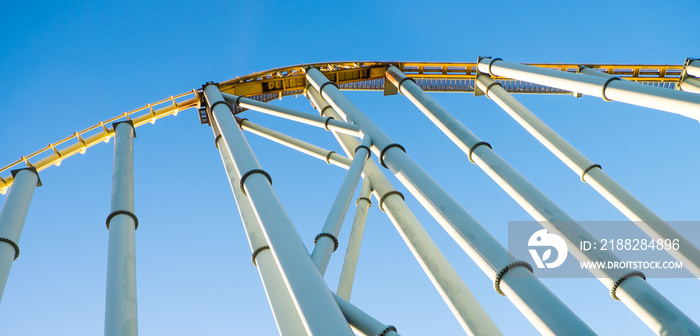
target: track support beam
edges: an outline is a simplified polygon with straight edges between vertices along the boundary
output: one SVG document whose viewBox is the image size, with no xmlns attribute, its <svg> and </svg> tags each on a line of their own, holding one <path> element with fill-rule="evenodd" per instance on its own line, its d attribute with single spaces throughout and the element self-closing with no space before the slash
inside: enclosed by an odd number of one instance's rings
<svg viewBox="0 0 700 336">
<path fill-rule="evenodd" d="M 109 231 L 107 270 L 105 318 L 105 336 L 138 336 L 135 252 L 135 231 L 138 224 L 134 212 L 134 171 L 133 140 L 135 136 L 134 125 L 130 122 L 120 122 L 113 125 L 115 136 L 115 148 L 112 184 L 111 213 L 108 217 L 107 224 Z"/>
</svg>

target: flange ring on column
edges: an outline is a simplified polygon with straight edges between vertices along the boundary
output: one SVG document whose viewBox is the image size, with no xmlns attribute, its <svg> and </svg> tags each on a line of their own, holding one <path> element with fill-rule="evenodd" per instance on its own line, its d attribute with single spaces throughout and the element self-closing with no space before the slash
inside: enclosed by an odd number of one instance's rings
<svg viewBox="0 0 700 336">
<path fill-rule="evenodd" d="M 619 278 L 613 285 L 610 292 L 612 298 L 618 301 L 620 301 L 616 294 L 616 291 L 619 287 L 622 282 L 627 279 L 633 276 L 638 276 L 645 280 L 646 282 L 646 277 L 642 272 L 638 271 L 633 271 L 631 272 L 626 274 Z"/>
<path fill-rule="evenodd" d="M 607 98 L 605 94 L 606 89 L 609 84 L 613 81 L 618 80 L 622 80 L 618 77 L 611 77 L 603 84 L 602 89 L 601 95 L 603 100 L 609 102 L 613 101 L 612 100 Z"/>
<path fill-rule="evenodd" d="M 19 245 L 10 239 L 2 237 L 0 237 L 0 242 L 4 242 L 10 245 L 14 248 L 15 252 L 15 255 L 13 260 L 17 260 L 18 257 L 20 253 Z"/>
<path fill-rule="evenodd" d="M 392 143 L 383 148 L 381 152 L 380 153 L 380 164 L 384 167 L 388 169 L 388 167 L 385 163 L 384 160 L 384 156 L 386 152 L 389 149 L 395 147 L 401 149 L 405 154 L 406 152 L 405 148 L 401 145 L 397 143 Z"/>
<path fill-rule="evenodd" d="M 368 153 L 367 156 L 368 160 L 371 156 L 371 151 L 369 147 L 364 145 L 360 145 L 355 148 L 354 153 L 357 154 L 357 151 L 361 148 L 362 148 L 366 149 Z"/>
<path fill-rule="evenodd" d="M 337 249 L 339 245 L 338 239 L 332 234 L 330 233 L 322 232 L 317 235 L 314 240 L 314 245 L 316 245 L 317 241 L 322 237 L 327 237 L 331 238 L 334 242 L 334 247 L 333 251 L 334 253 Z"/>
<path fill-rule="evenodd" d="M 367 207 L 371 207 L 372 206 L 372 202 L 371 202 L 370 198 L 362 196 L 357 198 L 355 204 L 356 202 L 356 206 L 357 206 L 360 200 L 364 200 L 368 202 L 369 206 Z"/>
<path fill-rule="evenodd" d="M 265 171 L 261 169 L 253 169 L 243 174 L 243 175 L 240 180 L 240 188 L 243 194 L 247 196 L 247 194 L 244 187 L 245 183 L 245 181 L 249 176 L 257 173 L 266 176 L 270 184 L 272 184 L 272 180 L 270 175 Z"/>
<path fill-rule="evenodd" d="M 532 273 L 534 272 L 532 266 L 528 262 L 522 261 L 517 261 L 507 265 L 502 269 L 498 273 L 494 281 L 494 288 L 497 293 L 503 296 L 507 296 L 502 291 L 500 287 L 500 283 L 504 275 L 511 269 L 517 267 L 524 267 L 528 269 Z"/>
<path fill-rule="evenodd" d="M 256 259 L 258 254 L 265 250 L 269 250 L 270 248 L 270 246 L 269 245 L 265 245 L 260 247 L 253 252 L 251 259 L 252 259 L 252 262 L 257 268 L 257 264 Z"/>
<path fill-rule="evenodd" d="M 480 141 L 472 146 L 470 149 L 468 154 L 468 158 L 472 163 L 476 164 L 476 162 L 472 159 L 472 155 L 475 149 L 479 147 L 480 146 L 484 145 L 492 149 L 492 147 L 489 143 L 484 141 Z"/>
<path fill-rule="evenodd" d="M 130 216 L 134 221 L 135 226 L 135 230 L 138 229 L 139 222 L 137 216 L 133 213 L 129 211 L 125 210 L 117 210 L 109 214 L 106 220 L 106 226 L 109 231 L 110 226 L 110 222 L 112 218 L 118 215 L 122 214 Z"/>
<path fill-rule="evenodd" d="M 492 66 L 495 61 L 503 61 L 503 59 L 499 58 L 493 58 L 490 63 L 489 62 L 488 69 L 489 75 L 493 77 L 495 75 L 492 72 Z"/>
<path fill-rule="evenodd" d="M 496 86 L 496 85 L 501 87 L 502 88 L 503 88 L 500 82 L 494 82 L 487 86 L 486 90 L 484 92 L 485 96 L 490 99 L 492 99 L 489 96 L 489 92 L 491 88 L 491 87 Z"/>
<path fill-rule="evenodd" d="M 377 336 L 385 336 L 388 332 L 392 331 L 397 332 L 397 330 L 395 326 L 391 325 L 387 325 L 385 329 L 380 332 Z"/>
<path fill-rule="evenodd" d="M 581 177 L 581 181 L 585 183 L 587 183 L 584 178 L 589 171 L 594 168 L 598 168 L 602 170 L 602 169 L 601 165 L 597 164 L 594 164 L 588 167 L 582 172 Z"/>
<path fill-rule="evenodd" d="M 380 209 L 384 212 L 386 212 L 384 208 L 383 209 L 383 204 L 386 198 L 391 195 L 399 195 L 405 202 L 405 198 L 404 196 L 401 192 L 394 190 L 393 191 L 389 191 L 383 195 L 380 199 L 379 204 Z"/>
</svg>

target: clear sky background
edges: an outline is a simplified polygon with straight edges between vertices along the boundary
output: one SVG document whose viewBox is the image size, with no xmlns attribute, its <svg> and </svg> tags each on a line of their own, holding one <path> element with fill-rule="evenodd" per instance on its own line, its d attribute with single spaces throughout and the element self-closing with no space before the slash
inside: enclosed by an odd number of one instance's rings
<svg viewBox="0 0 700 336">
<path fill-rule="evenodd" d="M 21 1 L 3 3 L 0 20 L 0 166 L 124 111 L 202 86 L 205 81 L 220 81 L 285 65 L 331 61 L 433 61 L 472 62 L 484 54 L 515 62 L 682 64 L 686 57 L 699 57 L 699 43 L 688 24 L 700 14 L 699 2 L 689 1 L 502 1 L 422 2 L 410 1 L 309 2 L 263 1 L 234 2 L 152 1 L 87 2 Z M 195 109 L 139 128 L 135 142 L 136 210 L 141 226 L 136 234 L 139 324 L 140 335 L 276 335 L 276 329 L 240 220 L 210 128 L 200 124 Z M 104 221 L 109 212 L 113 142 L 93 148 L 41 173 L 44 186 L 36 191 L 20 244 L 22 255 L 13 265 L 0 308 L 1 335 L 98 335 L 103 333 L 107 238 Z M 666 221 L 700 220 L 699 167 L 700 127 L 697 121 L 663 112 L 585 97 L 559 96 L 518 96 L 530 109 Z M 375 206 L 371 207 L 351 301 L 386 324 L 395 324 L 402 335 L 460 335 L 464 333 L 384 214 Z M 531 218 L 402 96 L 383 97 L 381 92 L 348 92 L 348 96 L 505 245 L 507 222 Z M 487 98 L 467 94 L 433 94 L 437 100 L 576 220 L 622 220 L 626 219 Z M 248 139 L 262 166 L 273 176 L 275 189 L 308 248 L 312 248 L 345 171 L 249 134 Z M 599 334 L 651 334 L 648 328 L 595 279 L 544 279 L 545 284 Z M 491 282 L 410 195 L 406 201 L 505 335 L 534 335 L 538 333 L 507 299 L 496 294 Z M 652 285 L 694 320 L 700 322 L 700 283 L 695 279 L 649 279 Z M 332 136 L 324 131 L 245 112 L 251 120 L 341 153 Z M 347 220 L 325 278 L 332 289 L 336 287 L 350 226 Z M 273 102 L 315 113 L 304 97 Z M 391 176 L 397 190 L 406 190 Z"/>
</svg>

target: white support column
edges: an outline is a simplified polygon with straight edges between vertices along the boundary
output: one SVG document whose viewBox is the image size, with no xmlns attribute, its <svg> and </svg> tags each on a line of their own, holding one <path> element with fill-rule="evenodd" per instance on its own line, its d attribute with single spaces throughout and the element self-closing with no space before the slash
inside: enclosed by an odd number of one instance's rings
<svg viewBox="0 0 700 336">
<path fill-rule="evenodd" d="M 618 101 L 626 103 L 679 114 L 693 119 L 700 120 L 700 96 L 692 93 L 640 84 L 625 80 L 598 77 L 547 69 L 521 64 L 505 62 L 497 58 L 482 58 L 478 64 L 478 70 L 487 74 L 515 79 L 599 97 L 609 101 Z"/>
<path fill-rule="evenodd" d="M 406 96 L 461 149 L 468 155 L 469 159 L 485 172 L 536 220 L 548 229 L 559 235 L 571 246 L 576 246 L 581 239 L 595 241 L 596 239 L 501 158 L 491 150 L 490 145 L 480 140 L 455 118 L 413 82 L 405 80 L 406 76 L 391 65 L 387 72 L 387 78 L 398 87 L 399 91 Z M 612 297 L 620 300 L 626 305 L 655 332 L 660 333 L 670 331 L 695 330 L 700 334 L 700 328 L 682 312 L 657 292 L 643 280 L 641 273 L 628 269 L 589 270 L 610 290 Z M 387 161 L 390 169 L 401 172 L 421 190 L 429 190 L 438 187 L 435 183 L 423 183 L 426 175 L 404 153 L 398 152 L 395 157 L 387 156 Z M 620 261 L 611 251 L 572 249 L 571 253 L 580 261 Z M 357 123 L 364 130 L 364 123 Z M 375 134 L 368 132 L 375 139 Z"/>
<path fill-rule="evenodd" d="M 686 73 L 689 75 L 696 77 L 700 77 L 700 60 L 689 60 L 687 65 L 686 66 Z"/>
<path fill-rule="evenodd" d="M 523 264 L 514 263 L 515 258 L 481 225 L 443 189 L 400 149 L 393 145 L 386 135 L 380 130 L 332 85 L 325 85 L 339 101 L 330 102 L 335 109 L 342 105 L 347 116 L 373 138 L 374 145 L 381 149 L 379 157 L 387 166 L 462 248 L 477 264 L 488 277 L 494 281 L 495 287 L 499 293 L 506 296 L 542 334 L 555 335 L 593 335 L 593 331 L 571 311 L 538 280 L 527 269 Z M 327 79 L 318 71 L 308 70 L 307 78 L 312 75 L 311 85 L 319 88 Z M 308 92 L 312 98 L 318 95 L 317 91 L 309 88 Z M 331 95 L 324 92 L 324 97 Z M 372 180 L 373 188 L 376 183 Z"/>
<path fill-rule="evenodd" d="M 381 171 L 374 161 L 370 160 L 365 164 L 364 177 L 370 179 L 374 194 L 381 210 L 385 211 L 409 248 L 464 330 L 470 335 L 501 335 L 500 331 L 444 256 L 406 204 L 402 194 L 395 189 Z M 318 111 L 325 111 L 326 115 L 341 118 L 335 109 L 330 107 L 314 88 L 310 86 L 307 91 Z M 359 144 L 356 138 L 341 134 L 333 133 L 347 155 L 352 155 Z"/>
<path fill-rule="evenodd" d="M 680 84 L 680 89 L 686 92 L 692 92 L 690 93 L 700 94 L 700 80 L 694 77 L 686 76 L 688 77 L 684 78 Z"/>
<path fill-rule="evenodd" d="M 324 275 L 332 253 L 337 249 L 338 245 L 337 237 L 339 234 L 353 195 L 356 188 L 366 161 L 372 153 L 370 151 L 371 141 L 370 137 L 365 135 L 360 145 L 356 148 L 352 162 L 344 179 L 325 222 L 321 233 L 315 237 L 314 242 L 315 246 L 312 252 L 311 257 L 318 268 L 321 275 Z"/>
<path fill-rule="evenodd" d="M 133 139 L 135 135 L 133 123 L 129 121 L 112 124 L 115 134 L 115 148 L 112 183 L 111 210 L 106 222 L 109 233 L 107 271 L 105 322 L 105 336 L 134 336 L 138 334 L 136 282 L 135 253 L 135 231 L 138 226 L 138 221 L 134 211 L 134 202 Z"/>
<path fill-rule="evenodd" d="M 486 75 L 482 75 L 477 78 L 477 85 L 485 92 L 487 97 L 492 99 L 516 121 L 562 161 L 584 182 L 589 184 L 613 205 L 651 237 L 655 239 L 679 239 L 680 249 L 668 251 L 675 259 L 683 262 L 684 267 L 700 279 L 700 250 L 665 222 L 657 215 L 601 170 L 601 166 L 592 162 L 538 118 L 504 89 Z M 593 69 L 584 67 L 580 69 L 581 73 L 593 76 L 610 76 Z"/>
<path fill-rule="evenodd" d="M 240 179 L 238 175 L 228 149 L 223 141 L 217 141 L 216 145 L 220 153 L 241 218 L 252 252 L 252 262 L 256 266 L 264 286 L 270 306 L 280 334 L 286 336 L 307 336 L 306 331 L 297 311 L 296 307 L 281 275 L 254 211 L 248 199 L 240 189 Z M 217 126 L 213 125 L 213 129 L 218 140 Z"/>
<path fill-rule="evenodd" d="M 324 161 L 328 163 L 348 170 L 352 161 L 348 158 L 336 153 L 308 143 L 281 133 L 256 124 L 245 119 L 237 119 L 242 129 L 296 150 L 300 152 Z"/>
<path fill-rule="evenodd" d="M 342 298 L 338 295 L 334 294 L 335 299 L 348 321 L 353 327 L 355 329 L 366 336 L 375 336 L 379 335 L 384 336 L 398 336 L 397 329 L 393 326 L 384 324 L 375 319 L 371 316 Z"/>
<path fill-rule="evenodd" d="M 25 221 L 28 214 L 29 207 L 36 187 L 41 185 L 38 174 L 35 168 L 31 167 L 11 171 L 15 181 L 6 199 L 0 215 L 0 301 L 1 301 L 13 261 L 19 257 L 20 250 L 18 245 Z"/>
<path fill-rule="evenodd" d="M 369 207 L 372 205 L 370 198 L 372 189 L 369 179 L 365 178 L 361 187 L 360 194 L 356 201 L 356 210 L 349 239 L 345 257 L 338 284 L 337 295 L 346 300 L 349 300 L 354 280 L 365 224 Z"/>
<path fill-rule="evenodd" d="M 225 100 L 234 105 L 263 113 L 321 128 L 355 136 L 361 136 L 358 126 L 330 117 L 326 118 L 298 111 L 288 108 L 258 101 L 251 99 L 224 93 L 221 93 Z"/>
<path fill-rule="evenodd" d="M 236 173 L 241 176 L 240 189 L 248 198 L 261 225 L 264 234 L 301 318 L 308 335 L 353 335 L 350 328 L 327 286 L 310 257 L 302 241 L 272 188 L 270 175 L 262 170 L 240 130 L 229 107 L 225 102 L 216 85 L 208 83 L 204 86 L 203 90 L 211 111 L 211 115 L 234 162 Z"/>
</svg>

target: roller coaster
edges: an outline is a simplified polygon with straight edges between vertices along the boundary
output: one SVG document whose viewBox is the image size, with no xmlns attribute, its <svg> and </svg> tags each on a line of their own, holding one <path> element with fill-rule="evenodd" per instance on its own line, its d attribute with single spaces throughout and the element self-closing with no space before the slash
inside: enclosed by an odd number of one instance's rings
<svg viewBox="0 0 700 336">
<path fill-rule="evenodd" d="M 501 335 L 500 331 L 405 203 L 406 197 L 415 197 L 493 283 L 494 295 L 506 296 L 542 335 L 591 335 L 596 334 L 537 278 L 537 269 L 528 261 L 516 258 L 406 153 L 406 149 L 387 135 L 344 95 L 343 91 L 383 91 L 384 95 L 403 95 L 428 117 L 456 146 L 548 231 L 561 237 L 570 246 L 597 239 L 493 151 L 492 146 L 479 138 L 428 94 L 432 92 L 458 92 L 489 97 L 571 169 L 582 182 L 588 184 L 653 239 L 679 241 L 679 247 L 668 252 L 695 277 L 700 277 L 700 249 L 684 237 L 526 108 L 514 96 L 524 94 L 588 95 L 673 113 L 700 121 L 700 60 L 690 59 L 678 65 L 606 64 L 521 64 L 483 56 L 474 63 L 394 62 L 346 62 L 302 64 L 255 73 L 218 83 L 208 82 L 198 88 L 123 113 L 65 137 L 0 168 L 0 193 L 7 195 L 0 219 L 0 300 L 13 262 L 20 256 L 19 239 L 35 188 L 41 185 L 38 173 L 98 144 L 115 139 L 114 168 L 111 211 L 106 220 L 109 236 L 105 335 L 138 335 L 134 243 L 139 220 L 134 210 L 133 145 L 136 128 L 196 108 L 201 124 L 211 126 L 250 245 L 253 264 L 258 268 L 280 335 L 398 335 L 397 328 L 377 320 L 349 301 L 367 212 L 372 203 L 385 212 L 465 332 L 471 335 Z M 348 170 L 321 231 L 315 238 L 313 251 L 308 251 L 272 187 L 273 177 L 261 167 L 243 135 L 244 131 L 263 137 Z M 661 335 L 699 335 L 700 327 L 646 282 L 645 273 L 629 268 L 591 270 L 614 300 L 621 301 L 655 333 Z M 331 132 L 345 152 L 345 156 L 246 120 L 249 110 L 299 122 Z M 332 291 L 323 277 L 332 255 L 341 243 L 337 238 L 359 184 L 360 191 L 337 291 Z M 620 261 L 612 251 L 573 249 L 569 250 L 578 261 Z M 308 98 L 317 114 L 299 111 L 267 102 L 289 96 Z M 395 175 L 411 195 L 404 195 L 385 177 L 385 171 Z"/>
</svg>

